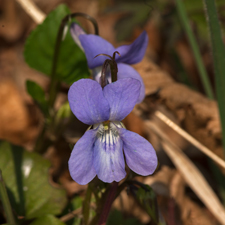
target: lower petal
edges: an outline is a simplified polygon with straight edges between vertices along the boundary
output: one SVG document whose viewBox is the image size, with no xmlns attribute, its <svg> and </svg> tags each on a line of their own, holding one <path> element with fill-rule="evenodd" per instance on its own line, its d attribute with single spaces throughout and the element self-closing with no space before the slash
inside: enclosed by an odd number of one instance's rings
<svg viewBox="0 0 225 225">
<path fill-rule="evenodd" d="M 123 144 L 126 161 L 126 162 L 130 169 L 134 171 L 136 173 L 145 176 L 152 174 L 155 170 L 157 166 L 158 162 L 155 150 L 152 146 L 146 139 L 135 133 L 122 128 L 119 131 L 122 141 L 123 139 Z"/>
<path fill-rule="evenodd" d="M 70 174 L 73 179 L 73 180 L 82 185 L 84 185 L 90 182 L 96 175 L 96 173 L 93 167 L 93 145 L 95 140 L 96 134 L 96 130 L 90 130 L 85 132 L 85 133 L 78 141 L 75 145 L 71 154 L 69 161 L 69 168 Z"/>
<path fill-rule="evenodd" d="M 117 129 L 114 133 L 114 131 L 110 129 L 108 130 L 104 130 L 103 125 L 98 129 L 102 129 L 102 132 L 99 133 L 96 140 L 94 148 L 94 167 L 96 172 L 99 179 L 105 182 L 110 183 L 114 181 L 118 182 L 123 179 L 126 175 L 124 158 L 122 148 L 122 141 L 119 136 L 118 133 L 116 135 Z"/>
</svg>

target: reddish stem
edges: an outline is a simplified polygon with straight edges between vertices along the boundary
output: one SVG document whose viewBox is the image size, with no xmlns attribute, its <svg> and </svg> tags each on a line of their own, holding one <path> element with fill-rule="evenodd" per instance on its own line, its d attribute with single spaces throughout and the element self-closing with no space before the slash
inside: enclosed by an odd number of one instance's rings
<svg viewBox="0 0 225 225">
<path fill-rule="evenodd" d="M 116 195 L 116 191 L 118 186 L 118 182 L 116 182 L 114 181 L 111 185 L 111 187 L 109 191 L 109 194 L 108 194 L 102 210 L 98 224 L 99 225 L 105 225 L 107 221 L 107 220 L 111 207 Z"/>
</svg>

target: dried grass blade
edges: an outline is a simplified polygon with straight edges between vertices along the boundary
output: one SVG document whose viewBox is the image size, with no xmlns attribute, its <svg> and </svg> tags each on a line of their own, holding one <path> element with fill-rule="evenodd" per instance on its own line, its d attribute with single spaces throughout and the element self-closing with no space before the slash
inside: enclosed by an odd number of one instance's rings
<svg viewBox="0 0 225 225">
<path fill-rule="evenodd" d="M 184 138 L 194 145 L 196 147 L 202 152 L 212 159 L 214 161 L 219 165 L 224 168 L 225 168 L 225 161 L 223 160 L 215 154 L 212 151 L 202 144 L 197 140 L 189 134 L 184 130 L 177 125 L 162 113 L 160 111 L 156 111 L 155 114 L 156 116 L 179 134 Z"/>
<path fill-rule="evenodd" d="M 221 224 L 225 225 L 225 210 L 218 198 L 209 185 L 205 179 L 196 167 L 186 155 L 173 143 L 170 140 L 166 134 L 152 122 L 148 121 L 149 122 L 146 122 L 147 127 L 154 131 L 157 135 L 161 137 L 163 146 L 165 151 L 179 171 L 180 171 L 184 178 L 187 183 L 201 200 L 208 208 L 213 214 Z"/>
<path fill-rule="evenodd" d="M 30 15 L 34 21 L 38 24 L 41 24 L 44 20 L 46 16 L 31 0 L 16 0 L 22 7 L 26 12 L 26 13 Z"/>
</svg>

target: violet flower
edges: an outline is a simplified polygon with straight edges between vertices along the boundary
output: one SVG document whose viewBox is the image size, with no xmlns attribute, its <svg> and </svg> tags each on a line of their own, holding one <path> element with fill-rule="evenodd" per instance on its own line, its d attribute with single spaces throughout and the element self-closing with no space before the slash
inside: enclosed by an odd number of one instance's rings
<svg viewBox="0 0 225 225">
<path fill-rule="evenodd" d="M 70 31 L 73 38 L 80 48 L 84 50 L 87 60 L 89 68 L 93 70 L 93 75 L 95 80 L 99 81 L 100 80 L 102 65 L 107 58 L 108 57 L 104 56 L 93 58 L 97 55 L 102 53 L 112 55 L 115 51 L 119 52 L 121 56 L 117 55 L 115 59 L 117 63 L 118 69 L 118 75 L 117 73 L 118 80 L 124 78 L 133 78 L 139 80 L 141 83 L 141 88 L 139 97 L 137 103 L 139 103 L 144 99 L 145 95 L 145 89 L 143 81 L 139 74 L 134 68 L 129 65 L 131 64 L 135 64 L 141 61 L 144 56 L 148 43 L 148 36 L 146 32 L 147 31 L 143 31 L 141 35 L 130 45 L 123 45 L 115 49 L 112 44 L 97 35 L 89 34 L 85 34 L 84 30 L 77 24 L 73 23 L 71 26 Z M 108 83 L 111 83 L 111 77 L 109 73 L 108 79 Z"/>
<path fill-rule="evenodd" d="M 69 170 L 72 178 L 78 183 L 83 185 L 88 183 L 97 175 L 99 179 L 105 182 L 110 183 L 114 181 L 118 182 L 126 176 L 125 167 L 125 160 L 130 169 L 136 173 L 144 176 L 152 174 L 155 170 L 157 166 L 157 157 L 154 148 L 147 140 L 135 133 L 124 129 L 124 125 L 120 121 L 124 119 L 132 110 L 136 103 L 140 92 L 141 85 L 138 80 L 130 78 L 125 78 L 109 84 L 102 88 L 98 82 L 90 79 L 82 79 L 74 83 L 70 88 L 68 94 L 68 98 L 71 109 L 75 116 L 81 121 L 86 124 L 93 125 L 93 129 L 89 129 L 79 140 L 74 147 L 69 160 Z"/>
</svg>

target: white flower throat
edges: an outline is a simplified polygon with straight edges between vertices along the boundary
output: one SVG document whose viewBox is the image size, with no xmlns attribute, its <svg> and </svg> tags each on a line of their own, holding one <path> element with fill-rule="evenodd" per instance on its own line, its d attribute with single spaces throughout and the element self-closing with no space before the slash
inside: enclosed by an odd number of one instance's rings
<svg viewBox="0 0 225 225">
<path fill-rule="evenodd" d="M 93 127 L 93 129 L 98 129 L 97 132 L 97 138 L 99 138 L 101 142 L 106 144 L 106 146 L 113 146 L 118 142 L 119 136 L 118 128 L 123 128 L 125 127 L 122 122 L 117 121 L 111 122 L 112 121 L 107 121 L 102 123 L 96 124 Z"/>
</svg>

